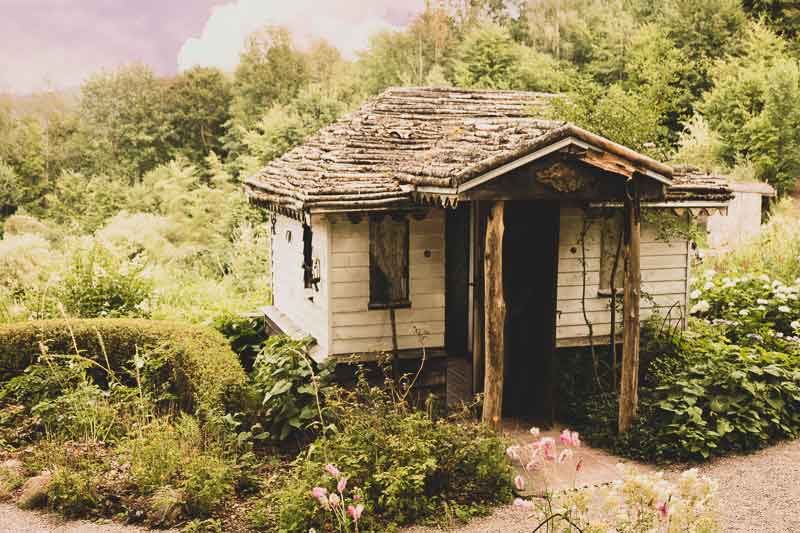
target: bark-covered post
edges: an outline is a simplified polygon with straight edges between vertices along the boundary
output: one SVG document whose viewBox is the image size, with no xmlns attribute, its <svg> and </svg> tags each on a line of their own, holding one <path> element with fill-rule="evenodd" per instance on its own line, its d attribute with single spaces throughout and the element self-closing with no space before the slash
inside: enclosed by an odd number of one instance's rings
<svg viewBox="0 0 800 533">
<path fill-rule="evenodd" d="M 485 351 L 484 395 L 482 421 L 498 431 L 501 427 L 504 371 L 504 338 L 506 307 L 503 289 L 503 263 L 504 201 L 495 201 L 490 204 L 488 215 L 485 240 L 484 263 Z"/>
<path fill-rule="evenodd" d="M 626 193 L 624 203 L 624 248 L 625 270 L 623 304 L 623 346 L 619 401 L 618 429 L 621 434 L 630 429 L 637 410 L 638 396 L 640 321 L 641 272 L 640 267 L 640 240 L 641 212 L 639 191 L 635 181 L 630 181 Z"/>
</svg>

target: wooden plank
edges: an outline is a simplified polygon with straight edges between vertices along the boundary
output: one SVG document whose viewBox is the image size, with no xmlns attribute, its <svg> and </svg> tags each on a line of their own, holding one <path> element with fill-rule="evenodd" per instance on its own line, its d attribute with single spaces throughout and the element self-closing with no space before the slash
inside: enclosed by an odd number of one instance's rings
<svg viewBox="0 0 800 533">
<path fill-rule="evenodd" d="M 343 326 L 336 327 L 333 331 L 333 340 L 358 339 L 386 339 L 390 341 L 392 336 L 392 329 L 391 324 Z M 413 336 L 417 335 L 417 331 L 427 336 L 434 334 L 444 334 L 444 321 L 442 316 L 442 321 L 428 321 L 424 323 L 397 323 L 397 337 Z"/>
<path fill-rule="evenodd" d="M 375 339 L 359 339 L 333 340 L 331 353 L 335 355 L 344 355 L 356 353 L 373 352 L 387 352 L 392 350 L 392 342 L 390 338 L 379 338 Z M 398 336 L 398 349 L 409 349 L 420 348 L 420 338 L 415 335 L 411 336 Z M 426 348 L 444 348 L 444 334 L 432 334 L 424 338 Z"/>
<path fill-rule="evenodd" d="M 369 254 L 367 250 L 363 252 L 353 253 L 331 253 L 331 266 L 334 268 L 369 267 Z"/>
<path fill-rule="evenodd" d="M 638 185 L 635 181 L 631 181 L 632 195 L 626 194 L 624 199 L 625 211 L 625 276 L 623 302 L 623 341 L 622 364 L 619 395 L 618 431 L 625 434 L 630 428 L 636 415 L 638 403 L 639 350 L 640 334 L 640 299 L 642 288 L 640 261 L 642 250 L 640 239 L 641 221 L 641 210 Z"/>
<path fill-rule="evenodd" d="M 411 286 L 411 292 L 412 306 L 413 304 L 413 300 L 417 295 L 434 294 L 444 294 L 445 279 L 443 275 L 442 277 L 412 279 Z"/>
<path fill-rule="evenodd" d="M 334 326 L 362 326 L 385 324 L 389 324 L 390 320 L 388 312 L 379 312 L 379 310 L 369 311 L 361 311 L 338 313 L 334 313 L 332 317 L 332 322 Z M 396 320 L 398 324 L 425 324 L 444 320 L 444 308 L 440 308 L 419 309 L 412 306 L 411 308 L 399 309 L 396 310 Z"/>
<path fill-rule="evenodd" d="M 342 297 L 333 296 L 331 300 L 331 308 L 332 312 L 336 313 L 360 311 L 366 311 L 368 304 L 368 297 L 364 296 L 359 297 L 350 295 Z M 411 304 L 411 309 L 417 309 L 444 308 L 445 302 L 445 297 L 443 293 L 441 294 L 427 294 L 415 296 Z M 376 313 L 382 310 L 375 310 Z"/>
<path fill-rule="evenodd" d="M 675 293 L 669 294 L 658 295 L 651 297 L 643 297 L 640 302 L 641 309 L 653 307 L 670 307 L 677 303 L 682 306 L 684 302 L 684 293 Z M 578 313 L 582 312 L 582 303 L 580 299 L 575 299 L 571 300 L 557 301 L 557 309 L 561 314 Z M 587 298 L 585 303 L 587 311 L 609 310 L 610 306 L 610 298 L 606 297 L 597 297 L 592 299 Z"/>
<path fill-rule="evenodd" d="M 502 411 L 504 367 L 504 335 L 506 311 L 503 289 L 503 245 L 505 204 L 501 201 L 495 201 L 490 204 L 486 233 L 484 257 L 485 322 L 486 326 L 485 347 L 484 401 L 483 405 L 482 422 L 499 431 L 502 425 Z"/>
<path fill-rule="evenodd" d="M 649 282 L 643 285 L 642 289 L 642 293 L 645 297 L 649 295 L 682 294 L 685 289 L 685 282 L 681 281 L 657 281 L 655 282 Z M 581 299 L 582 290 L 582 286 L 569 286 L 567 287 L 558 287 L 558 301 Z M 586 290 L 587 297 L 590 296 L 595 297 L 600 289 L 598 284 L 591 285 L 587 285 Z"/>
<path fill-rule="evenodd" d="M 658 313 L 664 316 L 671 311 L 673 317 L 680 319 L 683 317 L 683 306 L 678 306 L 656 307 L 652 306 L 646 307 L 642 306 L 640 317 L 642 321 L 646 321 L 652 315 Z M 564 313 L 560 314 L 557 324 L 559 326 L 570 326 L 585 325 L 585 321 L 582 311 L 575 313 Z M 611 323 L 611 316 L 610 309 L 605 310 L 591 311 L 587 311 L 588 319 L 594 325 Z M 617 324 L 621 324 L 622 315 L 618 313 L 616 319 Z"/>
</svg>

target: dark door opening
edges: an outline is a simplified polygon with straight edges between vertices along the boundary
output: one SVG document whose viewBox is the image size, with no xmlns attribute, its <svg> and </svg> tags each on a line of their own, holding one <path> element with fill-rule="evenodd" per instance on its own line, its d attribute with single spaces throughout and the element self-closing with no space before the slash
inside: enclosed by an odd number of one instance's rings
<svg viewBox="0 0 800 533">
<path fill-rule="evenodd" d="M 527 201 L 507 201 L 505 208 L 505 228 L 503 248 L 503 279 L 506 309 L 503 414 L 546 426 L 552 425 L 554 416 L 555 364 L 556 281 L 558 258 L 559 207 L 558 202 Z"/>
</svg>

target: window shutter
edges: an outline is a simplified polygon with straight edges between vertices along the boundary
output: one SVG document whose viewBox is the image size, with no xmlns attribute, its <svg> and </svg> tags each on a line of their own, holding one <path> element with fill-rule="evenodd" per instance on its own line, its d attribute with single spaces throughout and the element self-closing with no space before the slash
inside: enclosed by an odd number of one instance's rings
<svg viewBox="0 0 800 533">
<path fill-rule="evenodd" d="M 370 220 L 370 307 L 377 308 L 409 306 L 409 223 L 407 219 L 400 219 L 390 216 L 372 216 Z"/>
</svg>

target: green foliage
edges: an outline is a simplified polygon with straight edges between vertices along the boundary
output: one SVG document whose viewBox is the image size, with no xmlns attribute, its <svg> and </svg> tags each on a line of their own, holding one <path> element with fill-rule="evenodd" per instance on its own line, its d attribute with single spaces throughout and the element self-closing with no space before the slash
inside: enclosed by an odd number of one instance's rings
<svg viewBox="0 0 800 533">
<path fill-rule="evenodd" d="M 97 74 L 84 83 L 81 89 L 80 116 L 82 133 L 87 141 L 87 169 L 92 174 L 108 174 L 134 179 L 169 159 L 169 123 L 166 119 L 166 85 L 156 78 L 151 69 L 143 65 L 134 64 L 109 73 Z"/>
<path fill-rule="evenodd" d="M 585 408 L 580 423 L 588 440 L 636 458 L 665 461 L 706 459 L 712 456 L 757 449 L 783 438 L 795 438 L 800 432 L 800 308 L 797 303 L 800 287 L 771 280 L 768 276 L 729 277 L 711 274 L 692 293 L 693 303 L 690 312 L 698 317 L 685 334 L 675 336 L 650 329 L 643 346 L 639 420 L 627 435 L 616 435 L 617 400 L 613 394 L 590 394 L 580 402 Z"/>
<path fill-rule="evenodd" d="M 277 522 L 273 530 L 284 532 L 305 532 L 311 527 L 321 528 L 324 516 L 309 492 L 316 486 L 332 489 L 331 478 L 325 474 L 324 465 L 334 463 L 348 478 L 348 486 L 360 488 L 365 508 L 361 530 L 387 530 L 396 525 L 428 521 L 444 522 L 448 519 L 460 519 L 480 513 L 489 504 L 509 501 L 510 497 L 510 468 L 505 456 L 505 442 L 483 427 L 474 424 L 433 419 L 424 412 L 410 410 L 402 404 L 394 404 L 386 392 L 370 388 L 362 381 L 355 393 L 338 392 L 328 396 L 339 431 L 318 438 L 304 458 L 296 462 L 290 478 L 274 496 Z"/>
<path fill-rule="evenodd" d="M 256 358 L 251 376 L 252 384 L 260 394 L 264 410 L 264 417 L 267 422 L 266 428 L 274 439 L 281 441 L 311 428 L 315 421 L 319 422 L 319 402 L 321 398 L 319 390 L 330 382 L 332 369 L 330 363 L 321 365 L 312 360 L 308 353 L 309 342 L 305 341 L 297 341 L 285 336 L 272 336 L 266 341 L 262 350 Z"/>
<path fill-rule="evenodd" d="M 204 67 L 195 67 L 179 74 L 171 83 L 166 98 L 169 126 L 169 143 L 174 155 L 182 155 L 197 166 L 203 165 L 207 156 L 212 152 L 224 157 L 225 153 L 223 145 L 226 124 L 230 119 L 229 107 L 232 97 L 232 87 L 225 74 L 217 69 Z"/>
<path fill-rule="evenodd" d="M 144 276 L 144 267 L 120 261 L 106 250 L 95 245 L 88 250 L 78 250 L 73 256 L 63 278 L 55 288 L 55 296 L 70 316 L 84 318 L 107 317 L 145 317 L 149 314 L 150 302 L 153 296 L 153 283 Z"/>
<path fill-rule="evenodd" d="M 244 385 L 245 376 L 236 356 L 230 349 L 224 337 L 210 329 L 182 323 L 124 319 L 104 319 L 100 320 L 68 320 L 34 321 L 16 324 L 0 325 L 0 377 L 17 375 L 40 357 L 39 342 L 43 342 L 49 353 L 60 354 L 75 353 L 75 345 L 82 355 L 122 376 L 133 363 L 137 354 L 144 354 L 156 349 L 164 359 L 159 371 L 163 377 L 161 382 L 168 382 L 173 395 L 183 406 L 201 408 L 219 408 L 229 390 Z"/>
<path fill-rule="evenodd" d="M 230 466 L 218 458 L 210 455 L 200 455 L 189 460 L 182 471 L 183 480 L 182 486 L 186 496 L 186 502 L 187 512 L 192 516 L 207 516 L 224 504 L 226 499 L 234 493 L 234 473 Z"/>
<path fill-rule="evenodd" d="M 771 216 L 769 221 L 763 226 L 759 235 L 749 245 L 741 246 L 723 255 L 709 259 L 709 265 L 721 272 L 726 272 L 737 277 L 749 273 L 764 273 L 773 278 L 785 280 L 793 280 L 800 277 L 800 225 L 792 201 L 787 200 L 779 206 Z"/>
<path fill-rule="evenodd" d="M 719 133 L 722 144 L 721 154 L 727 164 L 732 164 L 742 159 L 753 161 L 756 169 L 756 177 L 772 184 L 782 193 L 791 190 L 800 168 L 800 160 L 797 156 L 798 141 L 794 133 L 800 126 L 800 115 L 797 111 L 797 105 L 800 100 L 800 69 L 796 60 L 786 53 L 786 43 L 761 24 L 752 24 L 745 33 L 741 53 L 730 57 L 719 63 L 712 71 L 714 86 L 704 97 L 701 108 L 711 127 Z"/>
<path fill-rule="evenodd" d="M 57 511 L 68 518 L 72 518 L 94 514 L 100 498 L 97 492 L 97 480 L 92 468 L 82 468 L 70 465 L 56 468 L 47 491 L 48 505 L 50 509 Z"/>
<path fill-rule="evenodd" d="M 300 88 L 308 80 L 308 70 L 304 57 L 296 48 L 288 31 L 277 27 L 269 27 L 250 36 L 240 57 L 240 61 L 235 73 L 234 94 L 232 108 L 232 113 L 237 123 L 246 128 L 251 128 L 267 109 L 274 103 L 285 103 L 296 95 Z"/>
</svg>

